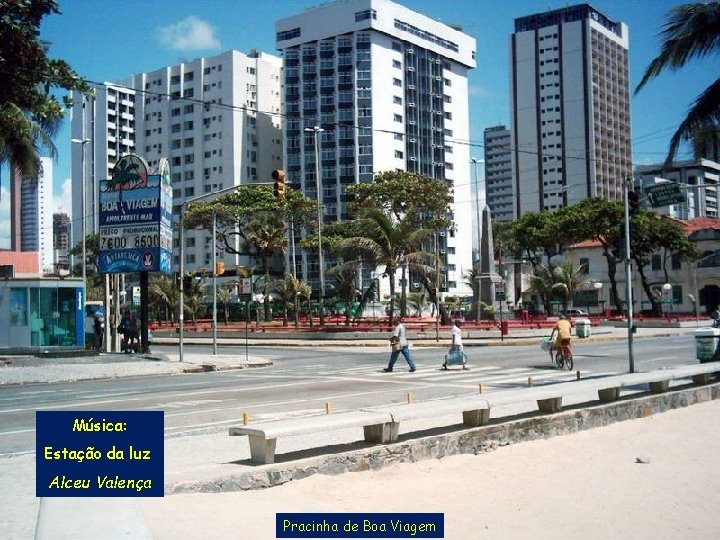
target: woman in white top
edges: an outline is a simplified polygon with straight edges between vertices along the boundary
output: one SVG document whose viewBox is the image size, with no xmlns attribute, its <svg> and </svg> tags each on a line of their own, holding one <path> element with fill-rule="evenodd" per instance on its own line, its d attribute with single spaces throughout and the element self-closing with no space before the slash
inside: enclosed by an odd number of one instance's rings
<svg viewBox="0 0 720 540">
<path fill-rule="evenodd" d="M 447 370 L 448 361 L 452 364 L 456 364 L 460 363 L 460 358 L 464 370 L 467 370 L 466 362 L 466 358 L 463 351 L 462 336 L 461 328 L 462 322 L 460 319 L 454 321 L 452 329 L 452 343 L 450 351 L 445 357 L 445 361 L 443 364 L 443 369 Z"/>
<path fill-rule="evenodd" d="M 453 322 L 454 324 L 452 330 L 452 348 L 455 350 L 463 351 L 462 336 L 461 327 L 462 321 L 458 319 Z"/>
</svg>

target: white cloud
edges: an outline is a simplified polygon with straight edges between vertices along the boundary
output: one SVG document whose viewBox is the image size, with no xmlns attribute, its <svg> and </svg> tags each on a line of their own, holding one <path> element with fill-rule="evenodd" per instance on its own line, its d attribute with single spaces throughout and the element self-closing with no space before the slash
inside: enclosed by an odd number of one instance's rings
<svg viewBox="0 0 720 540">
<path fill-rule="evenodd" d="M 60 192 L 55 191 L 53 194 L 53 213 L 66 213 L 72 219 L 72 183 L 70 178 L 66 178 L 60 186 Z"/>
<path fill-rule="evenodd" d="M 190 16 L 183 20 L 163 27 L 156 28 L 156 38 L 164 46 L 173 50 L 188 50 L 221 49 L 220 41 L 214 36 L 214 28 L 208 23 L 194 16 Z"/>
</svg>

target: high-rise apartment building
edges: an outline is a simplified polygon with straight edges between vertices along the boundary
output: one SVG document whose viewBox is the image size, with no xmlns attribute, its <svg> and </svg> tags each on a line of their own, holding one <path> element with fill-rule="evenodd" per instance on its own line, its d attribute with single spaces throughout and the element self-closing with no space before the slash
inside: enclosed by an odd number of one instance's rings
<svg viewBox="0 0 720 540">
<path fill-rule="evenodd" d="M 289 180 L 300 185 L 307 197 L 316 198 L 315 132 L 305 131 L 317 126 L 323 130 L 319 135 L 320 174 L 325 223 L 348 218 L 346 187 L 361 182 L 370 182 L 375 174 L 385 171 L 404 170 L 446 181 L 454 191 L 453 217 L 458 229 L 449 231 L 440 238 L 440 252 L 445 257 L 447 273 L 444 291 L 465 292 L 469 290 L 462 273 L 471 268 L 471 214 L 469 181 L 469 128 L 467 71 L 475 67 L 475 40 L 458 29 L 434 20 L 388 0 L 345 0 L 321 6 L 276 22 L 276 45 L 282 52 L 284 66 L 285 166 Z M 319 266 L 315 255 L 295 249 L 297 256 L 294 262 L 299 274 L 312 283 L 319 279 Z M 370 269 L 366 269 L 362 280 L 369 279 Z"/>
<path fill-rule="evenodd" d="M 487 128 L 484 131 L 485 186 L 486 196 L 486 203 L 489 208 L 494 221 L 512 221 L 515 217 L 515 192 L 512 177 L 511 133 L 504 124 Z"/>
<path fill-rule="evenodd" d="M 513 168 L 515 185 L 517 217 L 529 211 L 550 210 L 573 204 L 590 195 L 609 200 L 621 200 L 623 182 L 632 174 L 628 63 L 628 29 L 624 23 L 613 21 L 586 3 L 515 19 L 515 30 L 510 39 Z"/>
<path fill-rule="evenodd" d="M 52 223 L 49 217 L 51 213 L 53 182 L 53 164 L 50 158 L 40 157 L 40 168 L 37 178 L 22 178 L 16 170 L 13 176 L 11 199 L 11 219 L 13 223 L 14 231 L 11 237 L 11 251 L 36 252 L 38 257 L 38 269 L 42 272 L 51 272 L 53 268 L 52 232 Z"/>
<path fill-rule="evenodd" d="M 55 271 L 64 270 L 69 270 L 69 264 L 68 253 L 71 247 L 70 242 L 71 225 L 69 216 L 65 213 L 53 213 L 53 261 Z"/>
<path fill-rule="evenodd" d="M 235 51 L 228 51 L 216 56 L 197 59 L 145 73 L 136 74 L 125 80 L 97 88 L 97 96 L 82 108 L 82 99 L 76 95 L 72 129 L 72 138 L 91 138 L 85 160 L 86 198 L 89 231 L 97 231 L 97 188 L 100 180 L 109 178 L 117 159 L 128 153 L 136 154 L 147 160 L 150 172 L 156 170 L 161 158 L 168 158 L 173 186 L 173 219 L 179 219 L 181 204 L 186 200 L 238 185 L 261 181 L 270 182 L 272 170 L 282 166 L 280 79 L 281 61 L 278 57 L 255 51 L 245 54 Z M 212 256 L 210 231 L 191 230 L 185 233 L 185 267 L 190 271 L 210 269 Z M 73 193 L 80 193 L 82 157 L 80 144 L 74 144 L 73 150 Z M 219 251 L 218 258 L 229 266 L 250 263 L 245 259 Z M 173 267 L 179 268 L 179 239 L 175 233 Z M 81 198 L 73 201 L 73 215 L 80 215 Z"/>
</svg>

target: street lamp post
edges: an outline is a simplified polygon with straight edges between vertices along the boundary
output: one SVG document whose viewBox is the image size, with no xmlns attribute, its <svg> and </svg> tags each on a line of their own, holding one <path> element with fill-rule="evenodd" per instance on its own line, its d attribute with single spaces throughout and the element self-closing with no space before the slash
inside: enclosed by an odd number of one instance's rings
<svg viewBox="0 0 720 540">
<path fill-rule="evenodd" d="M 317 208 L 318 230 L 318 250 L 319 272 L 319 282 L 320 286 L 319 297 L 319 307 L 320 311 L 319 315 L 320 323 L 320 327 L 324 327 L 324 296 L 325 292 L 324 273 L 324 267 L 321 229 L 323 224 L 322 215 L 322 209 L 320 191 L 321 187 L 320 174 L 321 174 L 319 144 L 319 134 L 325 130 L 315 125 L 313 128 L 305 128 L 304 131 L 314 133 L 315 167 L 316 194 L 318 206 Z"/>
<path fill-rule="evenodd" d="M 662 285 L 663 295 L 663 300 L 666 305 L 665 310 L 668 321 L 670 320 L 670 311 L 671 303 L 670 305 L 671 297 L 672 286 L 669 282 Z"/>
<path fill-rule="evenodd" d="M 597 301 L 598 309 L 600 309 L 601 304 L 600 297 L 601 299 L 603 285 L 602 282 L 593 282 L 593 286 L 597 293 Z M 600 316 L 600 311 L 598 314 L 599 318 Z M 589 308 L 588 310 L 588 316 L 589 314 Z"/>
<path fill-rule="evenodd" d="M 481 301 L 479 275 L 481 264 L 480 245 L 481 247 L 481 231 L 480 208 L 480 191 L 479 189 L 477 164 L 485 161 L 472 158 L 471 161 L 473 163 L 474 175 L 474 180 L 476 192 L 476 218 L 477 240 L 477 266 L 478 274 L 476 277 L 477 283 L 476 288 L 477 294 L 476 317 L 476 321 L 479 325 L 481 321 Z"/>
<path fill-rule="evenodd" d="M 627 307 L 628 354 L 630 373 L 634 373 L 633 328 L 633 308 L 632 285 L 631 278 L 632 274 L 631 253 L 631 245 L 629 202 L 629 193 L 632 182 L 632 177 L 628 177 L 623 184 L 624 220 L 625 254 L 626 297 Z"/>
<path fill-rule="evenodd" d="M 217 258 L 216 237 L 217 221 L 216 210 L 213 208 L 212 217 L 212 259 L 213 275 L 212 288 L 213 292 L 212 296 L 213 300 L 212 316 L 213 340 L 212 353 L 215 357 L 217 354 L 217 275 Z"/>
<path fill-rule="evenodd" d="M 86 280 L 87 276 L 86 271 L 86 194 L 85 156 L 85 145 L 91 141 L 87 138 L 79 139 L 71 138 L 71 143 L 81 145 L 81 213 L 82 213 L 80 222 L 82 230 L 82 277 L 83 285 L 86 289 L 87 285 Z"/>
</svg>

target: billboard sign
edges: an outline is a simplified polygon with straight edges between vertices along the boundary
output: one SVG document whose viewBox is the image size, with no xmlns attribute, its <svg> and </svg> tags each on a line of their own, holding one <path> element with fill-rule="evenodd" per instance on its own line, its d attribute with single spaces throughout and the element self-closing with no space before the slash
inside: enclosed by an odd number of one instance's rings
<svg viewBox="0 0 720 540">
<path fill-rule="evenodd" d="M 114 166 L 112 179 L 100 181 L 99 195 L 100 203 L 99 223 L 100 227 L 98 268 L 100 273 L 123 273 L 128 272 L 159 271 L 167 274 L 171 273 L 172 233 L 171 223 L 172 215 L 172 185 L 167 160 L 161 160 L 158 174 L 148 175 L 146 162 L 136 155 L 126 155 Z"/>
</svg>

